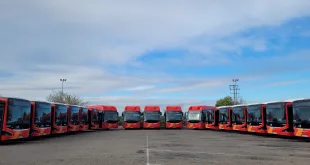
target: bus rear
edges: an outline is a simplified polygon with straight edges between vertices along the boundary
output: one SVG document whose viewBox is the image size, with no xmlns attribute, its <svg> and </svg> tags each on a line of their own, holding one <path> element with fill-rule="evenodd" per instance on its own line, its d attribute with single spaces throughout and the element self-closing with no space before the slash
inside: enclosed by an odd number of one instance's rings
<svg viewBox="0 0 310 165">
<path fill-rule="evenodd" d="M 267 103 L 266 107 L 267 125 L 267 130 L 268 134 L 274 134 L 284 136 L 290 136 L 288 137 L 294 136 L 293 119 L 293 117 L 292 102 L 288 101 L 281 101 L 277 102 Z"/>
<path fill-rule="evenodd" d="M 187 120 L 186 127 L 189 129 L 205 129 L 206 114 L 206 110 L 210 107 L 208 106 L 190 106 L 187 113 Z"/>
<path fill-rule="evenodd" d="M 237 131 L 246 132 L 247 132 L 247 106 L 243 105 L 235 105 L 237 106 L 233 106 L 231 112 L 232 110 L 232 124 L 233 130 Z"/>
<path fill-rule="evenodd" d="M 183 116 L 182 107 L 180 106 L 167 106 L 164 114 L 165 118 L 165 127 L 166 129 L 173 128 L 177 128 L 179 129 L 183 128 Z"/>
<path fill-rule="evenodd" d="M 31 122 L 31 102 L 28 100 L 16 98 L 8 98 L 0 97 L 0 136 L 1 134 L 0 142 L 4 141 L 18 139 L 28 138 L 30 134 Z"/>
<path fill-rule="evenodd" d="M 208 129 L 217 130 L 219 129 L 218 116 L 219 115 L 218 110 L 214 107 L 210 108 L 209 107 L 206 111 L 206 119 L 205 128 Z"/>
<path fill-rule="evenodd" d="M 141 127 L 141 110 L 140 106 L 126 106 L 123 113 L 122 112 L 123 120 L 122 125 L 124 129 L 140 129 Z"/>
<path fill-rule="evenodd" d="M 58 103 L 53 103 L 52 106 L 52 134 L 62 134 L 68 132 L 68 106 L 64 104 Z"/>
<path fill-rule="evenodd" d="M 98 129 L 100 128 L 100 124 L 98 124 L 102 121 L 99 121 L 99 115 L 102 115 L 100 114 L 99 114 L 99 110 L 98 110 L 95 108 L 87 107 L 88 109 L 88 117 L 89 125 L 89 129 L 93 130 Z"/>
<path fill-rule="evenodd" d="M 52 107 L 51 103 L 44 102 L 38 101 L 32 101 L 31 104 L 31 116 L 32 116 L 30 136 L 35 137 L 39 136 L 43 136 L 50 135 L 51 133 L 52 126 L 51 120 L 52 122 Z"/>
<path fill-rule="evenodd" d="M 265 134 L 267 133 L 266 114 L 266 104 L 252 104 L 247 106 L 247 131 L 249 132 Z"/>
<path fill-rule="evenodd" d="M 224 130 L 232 130 L 232 113 L 231 109 L 232 110 L 231 106 L 220 106 L 222 107 L 218 107 L 219 114 L 218 118 L 219 116 L 218 122 L 219 120 L 219 129 Z"/>
<path fill-rule="evenodd" d="M 70 105 L 69 104 L 68 117 L 68 132 L 75 132 L 80 130 L 79 115 L 80 110 L 81 108 L 80 106 Z"/>
<path fill-rule="evenodd" d="M 88 130 L 89 126 L 88 113 L 88 108 L 84 107 L 81 107 L 79 113 L 79 117 L 80 131 L 83 131 Z"/>
<path fill-rule="evenodd" d="M 160 110 L 160 106 L 145 106 L 143 116 L 144 119 L 143 124 L 143 128 L 148 129 L 160 129 L 160 124 L 162 112 L 161 114 Z"/>
<path fill-rule="evenodd" d="M 293 115 L 294 131 L 294 135 L 298 137 L 303 137 L 310 138 L 310 99 L 300 99 L 302 100 L 297 100 L 293 101 Z"/>
</svg>

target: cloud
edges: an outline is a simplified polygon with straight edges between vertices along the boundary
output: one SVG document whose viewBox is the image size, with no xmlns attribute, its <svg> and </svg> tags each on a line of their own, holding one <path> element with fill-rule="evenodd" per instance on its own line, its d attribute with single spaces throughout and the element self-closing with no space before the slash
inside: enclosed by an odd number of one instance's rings
<svg viewBox="0 0 310 165">
<path fill-rule="evenodd" d="M 268 87 L 274 87 L 288 85 L 297 84 L 305 81 L 301 80 L 298 80 L 296 81 L 286 81 L 274 83 L 266 85 Z"/>
</svg>

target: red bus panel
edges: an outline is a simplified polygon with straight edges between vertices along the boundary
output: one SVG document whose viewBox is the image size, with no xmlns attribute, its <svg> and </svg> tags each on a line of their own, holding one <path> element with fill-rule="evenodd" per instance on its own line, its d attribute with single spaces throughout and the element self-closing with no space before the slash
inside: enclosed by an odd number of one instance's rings
<svg viewBox="0 0 310 165">
<path fill-rule="evenodd" d="M 64 104 L 52 104 L 52 134 L 62 134 L 68 132 L 68 106 Z"/>
<path fill-rule="evenodd" d="M 266 120 L 266 104 L 253 104 L 247 106 L 247 131 L 250 132 L 256 133 L 265 134 L 267 133 Z"/>
<path fill-rule="evenodd" d="M 232 124 L 233 130 L 237 131 L 246 132 L 247 132 L 247 106 L 241 105 L 236 105 L 238 106 L 233 106 L 232 109 Z"/>
<path fill-rule="evenodd" d="M 31 124 L 31 136 L 35 137 L 40 136 L 44 136 L 49 135 L 51 134 L 52 122 L 51 124 L 52 118 L 52 106 L 50 103 L 37 101 L 32 101 L 31 104 L 32 121 Z"/>
<path fill-rule="evenodd" d="M 232 130 L 232 107 L 228 106 L 225 106 L 217 108 L 219 109 L 218 112 L 219 110 L 219 114 L 218 118 L 219 116 L 218 122 L 219 120 L 219 129 L 224 130 Z"/>
<path fill-rule="evenodd" d="M 206 111 L 206 119 L 205 128 L 208 129 L 217 130 L 219 129 L 218 116 L 218 112 L 217 108 L 213 107 L 214 108 L 208 108 Z"/>
</svg>

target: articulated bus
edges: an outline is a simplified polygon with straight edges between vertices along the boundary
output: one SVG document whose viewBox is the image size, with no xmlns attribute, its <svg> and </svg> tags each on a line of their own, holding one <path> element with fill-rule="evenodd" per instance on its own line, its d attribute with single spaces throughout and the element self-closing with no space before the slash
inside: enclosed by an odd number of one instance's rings
<svg viewBox="0 0 310 165">
<path fill-rule="evenodd" d="M 127 106 L 124 108 L 124 112 L 122 113 L 123 119 L 122 125 L 124 129 L 140 129 L 141 127 L 141 110 L 140 106 Z"/>
<path fill-rule="evenodd" d="M 162 113 L 160 111 L 160 106 L 145 106 L 143 114 L 144 121 L 143 124 L 143 128 L 147 129 L 150 128 L 156 129 L 160 129 L 160 122 Z"/>
<path fill-rule="evenodd" d="M 79 127 L 80 131 L 83 131 L 88 130 L 89 126 L 88 113 L 88 108 L 84 107 L 81 107 L 79 113 L 79 122 L 80 126 Z"/>
<path fill-rule="evenodd" d="M 52 118 L 52 107 L 51 103 L 38 101 L 32 101 L 31 104 L 31 116 L 32 118 L 31 123 L 31 127 L 30 136 L 35 137 L 39 136 L 43 136 L 50 135 L 51 133 L 52 126 L 51 120 L 52 122 L 51 116 Z"/>
<path fill-rule="evenodd" d="M 67 107 L 69 108 L 68 111 L 68 132 L 75 132 L 80 130 L 79 116 L 80 108 L 81 108 L 80 106 L 70 105 Z"/>
<path fill-rule="evenodd" d="M 190 106 L 187 113 L 186 117 L 187 119 L 187 124 L 186 122 L 187 128 L 192 129 L 205 129 L 206 114 L 208 109 L 210 109 L 215 108 L 212 106 Z"/>
<path fill-rule="evenodd" d="M 266 115 L 266 104 L 257 103 L 255 104 L 251 104 L 247 105 L 247 131 L 250 132 L 263 134 L 267 134 L 267 130 Z"/>
<path fill-rule="evenodd" d="M 247 132 L 247 106 L 245 105 L 234 105 L 236 106 L 232 106 L 232 124 L 233 130 L 237 131 L 246 132 Z"/>
<path fill-rule="evenodd" d="M 1 134 L 0 142 L 10 140 L 25 138 L 28 138 L 30 134 L 31 122 L 31 102 L 27 100 L 23 99 L 15 98 L 8 98 L 0 97 L 0 136 Z"/>
<path fill-rule="evenodd" d="M 293 101 L 293 115 L 294 131 L 294 135 L 298 137 L 305 137 L 309 138 L 310 136 L 310 99 L 301 99 Z"/>
<path fill-rule="evenodd" d="M 272 102 L 266 103 L 267 129 L 268 134 L 273 134 L 285 136 L 290 136 L 288 137 L 294 136 L 293 119 L 293 113 L 292 102 L 290 101 L 279 101 L 275 102 Z"/>
<path fill-rule="evenodd" d="M 219 124 L 218 119 L 219 111 L 215 108 L 217 107 L 211 107 L 207 109 L 206 112 L 206 119 L 205 128 L 207 129 L 218 130 L 219 128 Z"/>
<path fill-rule="evenodd" d="M 52 134 L 60 134 L 67 133 L 68 131 L 68 105 L 67 105 L 60 103 L 52 103 Z"/>
<path fill-rule="evenodd" d="M 113 128 L 118 128 L 118 122 L 119 122 L 118 118 L 119 114 L 118 115 L 117 108 L 115 106 L 101 105 L 94 105 L 92 106 L 87 106 L 90 108 L 97 108 L 95 109 L 99 110 L 99 121 L 101 121 L 100 126 L 101 126 L 100 128 L 108 130 L 108 129 Z"/>
<path fill-rule="evenodd" d="M 87 107 L 88 109 L 88 117 L 89 125 L 89 129 L 93 130 L 97 129 L 102 128 L 102 123 L 100 119 L 99 121 L 99 116 L 101 116 L 101 113 L 95 108 Z"/>
<path fill-rule="evenodd" d="M 166 109 L 164 113 L 165 119 L 165 127 L 166 129 L 171 128 L 179 128 L 179 129 L 183 128 L 183 116 L 182 107 L 180 106 L 166 106 Z"/>
<path fill-rule="evenodd" d="M 218 118 L 219 124 L 219 129 L 224 130 L 232 130 L 232 107 L 230 106 L 220 106 L 222 107 L 218 107 L 219 114 Z"/>
</svg>

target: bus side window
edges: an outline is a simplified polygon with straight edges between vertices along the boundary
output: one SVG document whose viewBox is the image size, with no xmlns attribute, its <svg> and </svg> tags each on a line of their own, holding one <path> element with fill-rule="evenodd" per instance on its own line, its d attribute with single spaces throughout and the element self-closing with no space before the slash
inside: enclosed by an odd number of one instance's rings
<svg viewBox="0 0 310 165">
<path fill-rule="evenodd" d="M 2 129 L 2 123 L 3 125 L 2 121 L 3 123 L 3 117 L 5 104 L 2 102 L 0 102 L 0 132 Z"/>
</svg>

